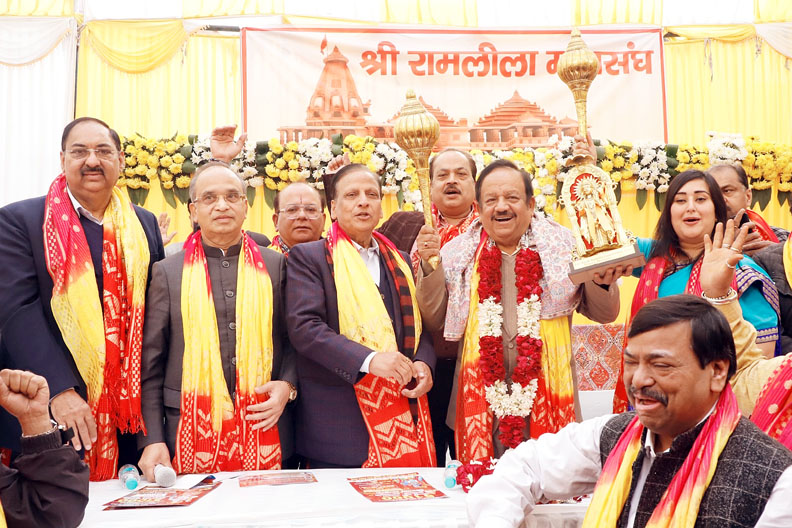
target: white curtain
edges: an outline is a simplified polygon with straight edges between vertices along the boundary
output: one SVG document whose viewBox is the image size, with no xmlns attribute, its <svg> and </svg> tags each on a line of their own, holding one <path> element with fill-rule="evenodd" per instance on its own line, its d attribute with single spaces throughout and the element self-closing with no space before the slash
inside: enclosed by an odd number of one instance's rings
<svg viewBox="0 0 792 528">
<path fill-rule="evenodd" d="M 60 171 L 59 151 L 62 129 L 73 117 L 74 110 L 77 24 L 73 18 L 42 18 L 0 17 L 0 113 L 3 117 L 3 133 L 0 137 L 0 206 L 19 200 L 44 194 L 52 180 Z"/>
<path fill-rule="evenodd" d="M 756 33 L 778 52 L 786 57 L 792 59 L 792 22 L 787 22 L 783 23 L 775 23 L 755 24 Z"/>
</svg>

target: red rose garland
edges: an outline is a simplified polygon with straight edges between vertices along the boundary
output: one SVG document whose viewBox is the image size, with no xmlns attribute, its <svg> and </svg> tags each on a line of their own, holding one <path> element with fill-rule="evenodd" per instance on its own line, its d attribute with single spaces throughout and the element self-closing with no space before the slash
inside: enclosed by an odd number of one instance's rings
<svg viewBox="0 0 792 528">
<path fill-rule="evenodd" d="M 501 251 L 493 244 L 487 244 L 482 250 L 478 266 L 479 278 L 478 290 L 479 301 L 480 351 L 479 366 L 490 406 L 499 418 L 499 439 L 503 445 L 512 449 L 525 440 L 524 432 L 541 370 L 541 354 L 543 343 L 539 337 L 538 324 L 542 289 L 539 283 L 544 274 L 538 252 L 522 247 L 515 258 L 515 273 L 517 280 L 518 327 L 517 346 L 517 360 L 512 376 L 511 394 L 506 395 L 506 375 L 503 358 L 503 344 L 501 334 L 502 316 L 502 302 Z M 499 404 L 498 409 L 494 409 L 493 400 Z M 505 408 L 513 410 L 507 414 L 503 413 Z M 509 398 L 515 398 L 516 402 L 510 402 Z M 517 414 L 513 412 L 518 406 L 519 410 Z"/>
</svg>

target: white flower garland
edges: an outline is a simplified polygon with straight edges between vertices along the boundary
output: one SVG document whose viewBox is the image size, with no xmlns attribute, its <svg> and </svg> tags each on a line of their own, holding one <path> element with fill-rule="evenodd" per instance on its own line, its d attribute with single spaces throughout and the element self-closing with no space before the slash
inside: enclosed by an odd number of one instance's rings
<svg viewBox="0 0 792 528">
<path fill-rule="evenodd" d="M 537 379 L 532 379 L 526 387 L 514 382 L 510 382 L 510 387 L 502 380 L 498 380 L 492 385 L 485 387 L 485 396 L 490 408 L 499 419 L 505 416 L 515 416 L 526 417 L 530 415 L 537 389 L 538 383 Z M 517 322 L 518 336 L 540 339 L 540 328 L 541 300 L 535 294 L 517 305 Z M 503 304 L 495 303 L 492 297 L 478 303 L 478 318 L 479 336 L 490 336 L 500 338 L 502 334 L 503 316 Z"/>
<path fill-rule="evenodd" d="M 748 154 L 745 141 L 741 134 L 730 134 L 710 131 L 706 133 L 711 137 L 707 145 L 709 154 L 710 165 L 723 164 L 741 164 Z"/>
<path fill-rule="evenodd" d="M 636 189 L 655 190 L 661 194 L 667 191 L 670 178 L 668 171 L 666 154 L 664 145 L 656 142 L 641 142 L 634 145 L 632 150 L 637 156 L 637 160 L 630 168 L 633 173 L 637 176 L 635 183 Z"/>
</svg>

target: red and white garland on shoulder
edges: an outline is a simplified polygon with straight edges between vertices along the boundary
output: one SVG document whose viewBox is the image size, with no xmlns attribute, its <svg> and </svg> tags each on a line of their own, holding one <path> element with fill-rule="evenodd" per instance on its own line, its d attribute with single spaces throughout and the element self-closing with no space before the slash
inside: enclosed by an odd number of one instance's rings
<svg viewBox="0 0 792 528">
<path fill-rule="evenodd" d="M 517 363 L 512 374 L 510 387 L 506 382 L 506 374 L 504 366 L 502 332 L 503 320 L 501 262 L 501 252 L 492 241 L 487 242 L 482 251 L 479 262 L 478 306 L 479 342 L 480 353 L 479 366 L 485 388 L 485 396 L 491 410 L 499 420 L 499 439 L 504 446 L 514 448 L 526 439 L 523 433 L 532 409 L 541 371 L 541 353 L 543 344 L 540 338 L 541 290 L 540 282 L 544 272 L 537 252 L 528 248 L 524 236 L 515 260 L 515 274 L 517 282 Z"/>
</svg>

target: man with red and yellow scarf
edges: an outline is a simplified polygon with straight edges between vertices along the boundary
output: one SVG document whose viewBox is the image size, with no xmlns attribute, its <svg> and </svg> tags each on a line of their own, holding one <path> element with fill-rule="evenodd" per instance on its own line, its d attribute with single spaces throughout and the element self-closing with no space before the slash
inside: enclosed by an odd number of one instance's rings
<svg viewBox="0 0 792 528">
<path fill-rule="evenodd" d="M 0 210 L 0 352 L 6 367 L 36 372 L 47 379 L 52 394 L 51 413 L 60 424 L 74 429 L 73 446 L 79 450 L 85 448 L 92 481 L 114 478 L 118 465 L 137 459 L 134 436 L 119 436 L 116 432 L 133 433 L 144 428 L 140 406 L 140 358 L 145 295 L 151 265 L 163 257 L 163 247 L 155 215 L 131 204 L 126 192 L 115 186 L 125 161 L 118 135 L 101 120 L 85 117 L 72 122 L 64 128 L 61 145 L 62 174 L 54 180 L 46 196 L 14 203 Z M 0 434 L 4 446 L 17 451 L 19 434 L 16 424 L 4 425 L 0 415 Z"/>
<path fill-rule="evenodd" d="M 436 462 L 426 393 L 432 386 L 432 370 L 435 360 L 430 340 L 423 331 L 415 295 L 415 287 L 407 256 L 399 252 L 388 239 L 373 230 L 382 217 L 380 180 L 363 165 L 353 164 L 344 167 L 335 174 L 331 188 L 331 214 L 336 219 L 324 240 L 299 244 L 291 249 L 288 267 L 287 301 L 289 336 L 298 356 L 301 396 L 297 409 L 296 426 L 297 452 L 307 458 L 310 467 L 399 467 L 433 466 Z"/>
<path fill-rule="evenodd" d="M 573 241 L 572 232 L 535 211 L 530 176 L 509 161 L 499 160 L 484 168 L 475 185 L 480 216 L 467 231 L 446 244 L 440 251 L 441 265 L 434 272 L 423 263 L 418 275 L 419 303 L 429 329 L 442 329 L 447 339 L 458 342 L 459 353 L 447 423 L 455 432 L 457 458 L 465 462 L 500 455 L 507 447 L 513 447 L 526 438 L 557 430 L 576 419 L 575 382 L 571 349 L 571 315 L 576 309 L 600 322 L 610 322 L 619 314 L 618 287 L 611 284 L 627 270 L 616 268 L 579 287 L 568 279 Z M 438 253 L 440 242 L 438 235 L 421 241 L 422 260 Z"/>
<path fill-rule="evenodd" d="M 247 209 L 243 182 L 225 163 L 214 161 L 200 167 L 190 183 L 190 215 L 200 228 L 186 240 L 182 251 L 163 260 L 154 267 L 145 324 L 142 367 L 143 411 L 148 431 L 138 439 L 143 452 L 139 464 L 148 480 L 153 481 L 155 465 L 173 466 L 178 473 L 208 473 L 220 471 L 279 469 L 292 453 L 291 415 L 285 411 L 287 403 L 297 398 L 294 358 L 286 336 L 282 299 L 285 276 L 285 259 L 280 254 L 257 245 L 242 228 Z"/>
<path fill-rule="evenodd" d="M 603 416 L 567 426 L 557 433 L 528 441 L 499 460 L 493 475 L 483 477 L 473 488 L 468 499 L 468 513 L 475 526 L 519 526 L 538 500 L 566 498 L 594 492 L 583 525 L 587 527 L 792 526 L 792 453 L 743 416 L 735 372 L 743 367 L 731 328 L 738 321 L 721 307 L 737 305 L 735 292 L 729 287 L 748 229 L 736 236 L 730 220 L 725 233 L 720 225 L 711 243 L 707 237 L 702 267 L 702 298 L 689 295 L 671 296 L 645 304 L 632 321 L 625 351 L 624 383 L 635 412 Z"/>
</svg>

